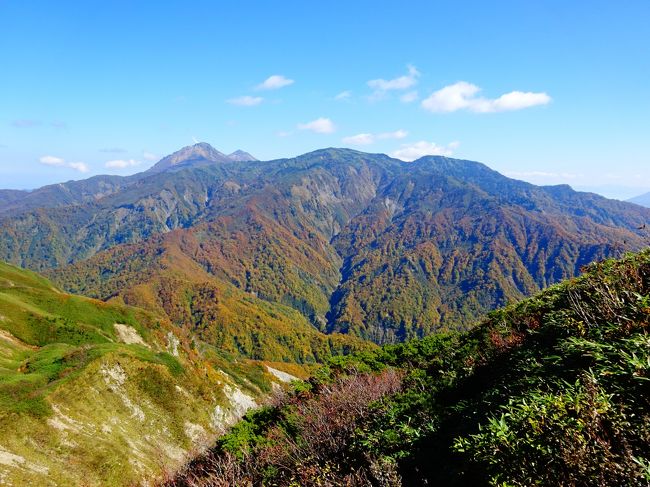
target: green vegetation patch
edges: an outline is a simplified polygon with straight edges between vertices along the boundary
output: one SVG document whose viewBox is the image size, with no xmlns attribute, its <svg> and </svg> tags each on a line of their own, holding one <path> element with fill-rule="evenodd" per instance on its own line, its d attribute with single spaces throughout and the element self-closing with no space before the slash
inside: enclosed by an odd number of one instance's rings
<svg viewBox="0 0 650 487">
<path fill-rule="evenodd" d="M 285 486 L 348 485 L 478 485 L 510 486 L 555 485 L 648 485 L 650 477 L 650 250 L 616 261 L 610 260 L 588 266 L 583 277 L 565 282 L 524 301 L 496 311 L 470 331 L 444 334 L 334 359 L 277 406 L 249 416 L 218 443 L 211 452 L 191 463 L 175 482 L 182 486 L 190 477 L 217 483 L 227 471 L 231 482 Z"/>
</svg>

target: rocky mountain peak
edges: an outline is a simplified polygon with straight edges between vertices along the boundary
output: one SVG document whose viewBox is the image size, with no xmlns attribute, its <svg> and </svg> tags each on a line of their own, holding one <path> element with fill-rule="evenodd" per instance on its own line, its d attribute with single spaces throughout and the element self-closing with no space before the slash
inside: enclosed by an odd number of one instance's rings
<svg viewBox="0 0 650 487">
<path fill-rule="evenodd" d="M 258 160 L 250 154 L 241 150 L 238 150 L 229 155 L 224 154 L 205 142 L 201 142 L 190 146 L 186 146 L 161 160 L 146 172 L 151 173 L 156 173 L 191 166 L 195 166 L 208 165 L 216 163 L 225 163 Z"/>
<path fill-rule="evenodd" d="M 243 162 L 250 161 L 258 161 L 258 159 L 253 156 L 249 153 L 245 151 L 241 150 L 236 150 L 236 151 L 228 155 L 228 158 L 232 160 L 233 161 Z"/>
</svg>

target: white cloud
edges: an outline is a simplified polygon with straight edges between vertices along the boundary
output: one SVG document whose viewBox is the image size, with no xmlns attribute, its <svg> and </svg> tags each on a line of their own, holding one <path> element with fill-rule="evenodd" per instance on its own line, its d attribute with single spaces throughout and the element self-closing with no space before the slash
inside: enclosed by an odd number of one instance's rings
<svg viewBox="0 0 650 487">
<path fill-rule="evenodd" d="M 132 159 L 127 160 L 120 159 L 116 160 L 112 160 L 105 163 L 105 167 L 112 169 L 123 169 L 139 165 L 142 162 Z"/>
<path fill-rule="evenodd" d="M 61 158 L 53 156 L 47 155 L 42 157 L 38 160 L 43 164 L 53 166 L 64 166 L 65 164 L 65 160 Z"/>
<path fill-rule="evenodd" d="M 419 95 L 417 91 L 410 91 L 400 96 L 400 100 L 404 103 L 411 103 L 415 101 L 419 98 Z"/>
<path fill-rule="evenodd" d="M 404 130 L 400 129 L 393 132 L 380 133 L 377 136 L 378 139 L 402 139 L 408 136 L 408 132 Z"/>
<path fill-rule="evenodd" d="M 391 153 L 390 155 L 395 158 L 410 162 L 428 155 L 435 155 L 450 156 L 453 154 L 453 150 L 459 146 L 459 142 L 453 142 L 444 147 L 433 142 L 420 141 L 412 144 L 403 144 L 401 148 Z"/>
<path fill-rule="evenodd" d="M 366 133 L 363 133 L 352 136 L 342 138 L 343 143 L 351 145 L 369 145 L 375 143 L 375 136 L 372 134 Z"/>
<path fill-rule="evenodd" d="M 380 134 L 363 133 L 343 138 L 341 142 L 351 145 L 370 145 L 374 143 L 378 140 L 393 139 L 402 139 L 408 136 L 408 132 L 404 130 L 400 129 L 393 132 L 378 133 Z"/>
<path fill-rule="evenodd" d="M 83 162 L 67 162 L 62 158 L 50 155 L 46 155 L 39 158 L 39 162 L 45 165 L 57 167 L 66 167 L 84 173 L 89 171 L 89 168 L 87 164 Z"/>
<path fill-rule="evenodd" d="M 547 94 L 542 92 L 538 93 L 515 91 L 504 94 L 494 100 L 477 96 L 481 89 L 477 86 L 467 82 L 461 81 L 447 86 L 433 93 L 421 103 L 422 107 L 429 111 L 437 113 L 446 113 L 461 110 L 466 110 L 478 113 L 490 113 L 517 110 L 550 103 L 551 97 Z"/>
<path fill-rule="evenodd" d="M 352 92 L 348 90 L 346 90 L 341 92 L 334 97 L 334 100 L 340 101 L 349 99 L 352 95 Z"/>
<path fill-rule="evenodd" d="M 327 134 L 332 133 L 336 131 L 336 127 L 334 123 L 328 118 L 322 117 L 307 123 L 300 124 L 296 127 L 301 130 L 309 130 L 316 133 L 323 134 Z"/>
<path fill-rule="evenodd" d="M 417 84 L 417 80 L 420 74 L 416 67 L 412 65 L 408 65 L 408 74 L 390 80 L 380 79 L 371 80 L 367 82 L 368 86 L 377 92 L 384 92 L 394 90 L 405 90 Z"/>
<path fill-rule="evenodd" d="M 144 151 L 142 156 L 145 160 L 150 161 L 157 161 L 161 158 L 159 156 L 155 154 L 150 152 Z"/>
<path fill-rule="evenodd" d="M 292 135 L 294 133 L 290 131 L 280 131 L 275 134 L 279 137 L 288 137 Z"/>
<path fill-rule="evenodd" d="M 294 79 L 289 79 L 282 75 L 272 75 L 263 82 L 256 87 L 257 90 L 274 90 L 282 88 L 290 85 L 294 83 Z"/>
<path fill-rule="evenodd" d="M 69 167 L 83 173 L 89 172 L 89 168 L 87 164 L 83 162 L 71 162 L 69 163 L 68 164 L 68 168 Z"/>
<path fill-rule="evenodd" d="M 234 105 L 241 106 L 254 106 L 258 105 L 263 102 L 263 97 L 256 97 L 245 95 L 247 96 L 242 96 L 234 98 L 227 100 L 227 103 Z"/>
</svg>

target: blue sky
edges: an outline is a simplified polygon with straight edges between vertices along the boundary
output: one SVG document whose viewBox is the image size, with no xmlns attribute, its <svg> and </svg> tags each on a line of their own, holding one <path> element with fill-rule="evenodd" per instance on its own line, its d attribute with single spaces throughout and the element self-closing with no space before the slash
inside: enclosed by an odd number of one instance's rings
<svg viewBox="0 0 650 487">
<path fill-rule="evenodd" d="M 199 139 L 227 153 L 242 148 L 263 159 L 291 156 L 331 145 L 392 154 L 406 159 L 433 152 L 481 161 L 508 175 L 540 184 L 566 183 L 623 199 L 650 189 L 650 1 L 459 1 L 249 2 L 24 1 L 0 0 L 0 188 L 26 188 L 103 173 L 126 174 L 141 171 L 161 157 Z"/>
</svg>

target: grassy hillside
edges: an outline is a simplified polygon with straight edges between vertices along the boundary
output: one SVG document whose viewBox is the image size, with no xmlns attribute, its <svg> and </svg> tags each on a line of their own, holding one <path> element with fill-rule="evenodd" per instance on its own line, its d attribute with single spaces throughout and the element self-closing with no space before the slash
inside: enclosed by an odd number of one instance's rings
<svg viewBox="0 0 650 487">
<path fill-rule="evenodd" d="M 65 294 L 57 289 L 47 280 L 30 272 L 0 262 L 0 484 L 8 485 L 127 485 L 146 477 L 155 477 L 183 461 L 187 454 L 212 440 L 247 409 L 271 392 L 272 384 L 279 381 L 264 364 L 237 359 L 198 340 L 190 339 L 166 319 L 136 308 Z M 273 364 L 273 368 L 283 368 L 283 364 Z"/>
<path fill-rule="evenodd" d="M 249 415 L 207 454 L 198 458 L 176 478 L 172 485 L 280 485 L 325 486 L 346 485 L 407 486 L 428 485 L 562 486 L 647 485 L 650 480 L 650 286 L 650 251 L 590 265 L 582 277 L 566 281 L 517 304 L 495 311 L 471 331 L 426 338 L 335 361 L 278 405 Z"/>
</svg>

